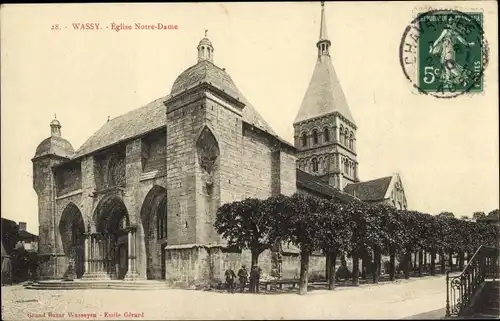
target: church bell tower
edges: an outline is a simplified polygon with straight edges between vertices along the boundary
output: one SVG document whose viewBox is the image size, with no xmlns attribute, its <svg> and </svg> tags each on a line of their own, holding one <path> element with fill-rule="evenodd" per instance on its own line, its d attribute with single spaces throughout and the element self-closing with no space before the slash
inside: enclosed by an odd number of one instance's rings
<svg viewBox="0 0 500 321">
<path fill-rule="evenodd" d="M 312 77 L 294 122 L 294 135 L 295 145 L 298 151 L 297 156 L 297 164 L 298 168 L 309 173 L 319 176 L 330 185 L 341 190 L 348 184 L 358 182 L 358 164 L 356 158 L 356 125 L 348 106 L 345 96 L 341 87 L 330 57 L 330 50 L 331 42 L 328 37 L 325 14 L 325 4 L 321 2 L 321 19 L 319 39 L 316 44 L 317 50 L 317 56 L 316 63 Z"/>
</svg>

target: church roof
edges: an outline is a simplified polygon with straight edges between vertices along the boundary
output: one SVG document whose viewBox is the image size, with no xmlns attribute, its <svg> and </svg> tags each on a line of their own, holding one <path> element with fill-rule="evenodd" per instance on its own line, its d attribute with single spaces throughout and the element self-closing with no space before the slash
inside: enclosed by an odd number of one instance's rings
<svg viewBox="0 0 500 321">
<path fill-rule="evenodd" d="M 302 121 L 333 113 L 338 112 L 352 123 L 355 123 L 347 103 L 345 96 L 330 58 L 329 56 L 320 56 L 317 60 L 313 74 L 298 113 L 293 123 L 298 123 Z"/>
<path fill-rule="evenodd" d="M 171 94 L 156 100 L 144 106 L 112 119 L 106 123 L 79 148 L 72 158 L 78 158 L 91 153 L 102 149 L 108 146 L 125 141 L 162 127 L 166 125 L 166 107 L 163 102 L 169 98 L 204 82 L 220 89 L 244 103 L 243 118 L 244 122 L 251 124 L 260 129 L 274 136 L 278 136 L 269 125 L 241 93 L 237 88 L 229 75 L 223 70 L 206 60 L 203 60 L 181 73 L 175 81 L 171 90 Z M 282 142 L 284 140 L 278 137 Z"/>
<path fill-rule="evenodd" d="M 358 198 L 364 201 L 379 201 L 384 199 L 391 182 L 393 176 L 388 176 L 364 182 L 355 183 L 346 185 L 344 189 L 345 192 Z"/>
<path fill-rule="evenodd" d="M 253 125 L 266 132 L 272 135 L 277 135 L 271 127 L 243 95 L 238 89 L 230 76 L 225 70 L 220 68 L 213 63 L 207 60 L 202 60 L 180 74 L 174 82 L 171 91 L 172 96 L 176 95 L 185 90 L 189 89 L 202 83 L 207 83 L 223 91 L 246 105 L 243 111 L 243 120 L 248 123 Z"/>
<path fill-rule="evenodd" d="M 335 188 L 323 181 L 320 177 L 306 172 L 296 168 L 296 183 L 298 188 L 302 188 L 311 191 L 315 194 L 325 197 L 330 197 L 347 203 L 352 201 L 356 198 Z"/>
<path fill-rule="evenodd" d="M 324 9 L 324 3 L 322 3 L 320 37 L 318 43 L 318 56 L 313 74 L 297 115 L 294 121 L 294 124 L 310 119 L 333 113 L 338 112 L 353 124 L 355 124 L 354 120 L 348 106 L 345 96 L 330 58 L 328 51 L 330 44 L 327 34 L 326 21 Z M 320 47 L 323 43 L 327 50 L 321 50 Z"/>
<path fill-rule="evenodd" d="M 112 119 L 106 123 L 83 144 L 75 153 L 74 158 L 77 158 L 104 148 L 111 145 L 115 144 L 146 133 L 166 125 L 166 108 L 163 102 L 169 97 L 167 96 L 158 99 L 140 108 L 131 111 L 125 114 Z"/>
<path fill-rule="evenodd" d="M 71 158 L 74 154 L 74 150 L 71 144 L 65 139 L 59 136 L 52 136 L 45 139 L 40 143 L 36 149 L 34 158 L 40 157 L 46 155 L 55 155 L 67 158 Z"/>
</svg>

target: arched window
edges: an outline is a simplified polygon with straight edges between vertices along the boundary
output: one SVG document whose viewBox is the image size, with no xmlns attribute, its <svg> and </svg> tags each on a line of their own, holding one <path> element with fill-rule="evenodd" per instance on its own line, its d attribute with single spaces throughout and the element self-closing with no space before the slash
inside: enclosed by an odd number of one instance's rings
<svg viewBox="0 0 500 321">
<path fill-rule="evenodd" d="M 344 173 L 347 174 L 348 174 L 348 162 L 346 159 L 344 162 Z"/>
<path fill-rule="evenodd" d="M 329 142 L 330 140 L 330 135 L 329 130 L 328 128 L 324 128 L 324 142 Z"/>
<path fill-rule="evenodd" d="M 344 130 L 342 126 L 340 128 L 340 143 L 343 144 L 345 143 L 344 138 Z"/>
<path fill-rule="evenodd" d="M 307 135 L 306 133 L 302 133 L 301 139 L 302 143 L 303 148 L 304 147 L 307 146 Z"/>
<path fill-rule="evenodd" d="M 354 136 L 351 130 L 349 138 L 349 148 L 352 149 L 353 149 L 354 145 L 353 140 L 354 142 Z"/>
<path fill-rule="evenodd" d="M 320 157 L 318 160 L 318 172 L 321 173 L 323 172 L 323 158 Z"/>
<path fill-rule="evenodd" d="M 318 160 L 315 158 L 313 158 L 311 162 L 312 167 L 312 171 L 314 172 L 318 172 Z"/>
<path fill-rule="evenodd" d="M 313 144 L 318 144 L 318 135 L 317 130 L 313 130 L 312 135 Z"/>
<path fill-rule="evenodd" d="M 345 128 L 344 137 L 345 139 L 344 144 L 347 148 L 348 147 L 349 137 L 349 132 L 347 128 Z"/>
</svg>

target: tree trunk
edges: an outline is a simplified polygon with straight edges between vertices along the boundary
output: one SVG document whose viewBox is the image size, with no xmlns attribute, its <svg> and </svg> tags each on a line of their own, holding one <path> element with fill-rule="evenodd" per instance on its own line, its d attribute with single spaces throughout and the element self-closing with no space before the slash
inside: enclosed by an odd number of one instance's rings
<svg viewBox="0 0 500 321">
<path fill-rule="evenodd" d="M 300 270 L 299 291 L 299 295 L 303 295 L 307 294 L 308 280 L 309 257 L 309 252 L 301 250 L 300 257 Z"/>
<path fill-rule="evenodd" d="M 372 273 L 372 279 L 373 283 L 377 283 L 379 282 L 380 268 L 380 262 L 381 256 L 380 251 L 379 249 L 375 249 L 374 252 L 374 259 Z"/>
<path fill-rule="evenodd" d="M 421 249 L 418 253 L 418 276 L 420 277 L 422 276 L 423 262 L 423 252 Z"/>
<path fill-rule="evenodd" d="M 325 251 L 324 250 L 325 255 L 325 259 L 326 263 L 325 272 L 326 281 L 328 282 L 329 278 L 330 280 L 330 276 L 329 274 L 331 269 L 330 266 L 331 265 L 329 252 Z"/>
<path fill-rule="evenodd" d="M 430 266 L 430 273 L 433 277 L 434 276 L 436 271 L 435 270 L 436 251 L 434 250 L 431 251 Z"/>
<path fill-rule="evenodd" d="M 441 251 L 440 254 L 440 260 L 441 270 L 441 274 L 445 274 L 445 262 L 444 251 Z"/>
<path fill-rule="evenodd" d="M 404 273 L 405 279 L 409 279 L 410 275 L 411 256 L 412 255 L 409 251 L 404 254 L 404 264 L 403 262 Z"/>
<path fill-rule="evenodd" d="M 424 255 L 423 260 L 423 262 L 424 272 L 428 272 L 428 251 L 424 250 L 423 255 Z"/>
<path fill-rule="evenodd" d="M 258 258 L 260 254 L 259 252 L 255 250 L 251 250 L 251 264 L 252 268 L 253 266 L 258 264 Z"/>
<path fill-rule="evenodd" d="M 391 247 L 390 252 L 390 258 L 389 271 L 389 275 L 390 281 L 394 281 L 395 279 L 395 268 L 396 270 L 395 263 L 395 252 L 394 248 Z"/>
<path fill-rule="evenodd" d="M 357 253 L 353 253 L 352 258 L 353 262 L 352 281 L 353 286 L 359 286 L 359 254 Z"/>
<path fill-rule="evenodd" d="M 453 271 L 453 251 L 449 251 L 448 263 L 450 271 Z"/>
<path fill-rule="evenodd" d="M 462 271 L 463 271 L 464 267 L 465 256 L 464 251 L 461 250 L 459 253 L 459 270 Z"/>
<path fill-rule="evenodd" d="M 337 253 L 334 250 L 333 252 L 327 253 L 327 255 L 329 258 L 330 266 L 329 264 L 328 281 L 328 289 L 330 290 L 334 290 L 335 288 L 335 270 Z"/>
<path fill-rule="evenodd" d="M 369 272 L 369 268 L 371 264 L 371 259 L 369 253 L 366 251 L 364 251 L 361 256 L 361 277 L 362 279 L 366 279 L 366 277 Z"/>
</svg>

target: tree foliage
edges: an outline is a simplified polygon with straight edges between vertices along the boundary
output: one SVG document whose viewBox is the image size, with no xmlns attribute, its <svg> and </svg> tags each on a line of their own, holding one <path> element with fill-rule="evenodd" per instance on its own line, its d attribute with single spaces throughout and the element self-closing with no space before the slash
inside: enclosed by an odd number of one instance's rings
<svg viewBox="0 0 500 321">
<path fill-rule="evenodd" d="M 457 253 L 472 252 L 482 245 L 497 246 L 500 234 L 500 227 L 482 220 L 476 222 L 456 218 L 452 212 L 442 212 L 435 216 L 417 211 L 399 210 L 387 205 L 377 205 L 356 201 L 347 202 L 337 199 L 327 200 L 301 194 L 295 194 L 291 196 L 274 196 L 264 200 L 251 198 L 222 205 L 218 210 L 214 228 L 227 242 L 229 246 L 252 250 L 252 264 L 257 263 L 258 256 L 266 249 L 270 249 L 279 242 L 289 242 L 299 247 L 301 252 L 301 273 L 300 290 L 305 293 L 307 286 L 309 254 L 320 249 L 328 256 L 344 253 L 358 260 L 362 254 L 371 251 L 393 255 L 397 253 L 408 255 L 413 252 L 424 250 L 434 253 Z M 489 213 L 488 217 L 498 217 L 498 209 Z M 483 217 L 484 213 L 476 212 L 473 217 Z"/>
</svg>

